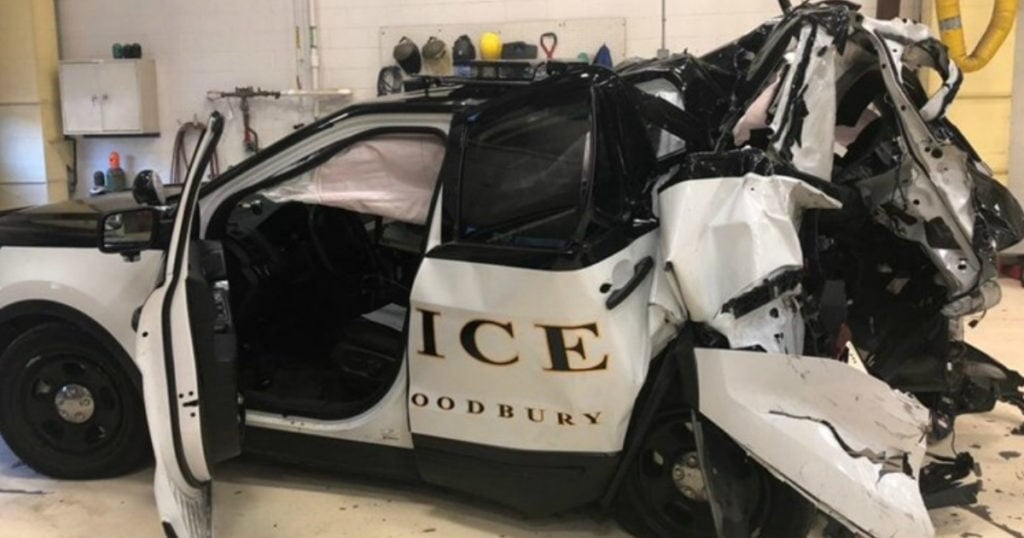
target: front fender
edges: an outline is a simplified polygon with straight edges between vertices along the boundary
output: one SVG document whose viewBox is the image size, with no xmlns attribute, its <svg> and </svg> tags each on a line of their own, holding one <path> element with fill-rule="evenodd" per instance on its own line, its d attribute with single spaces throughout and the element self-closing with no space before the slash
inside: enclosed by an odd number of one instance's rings
<svg viewBox="0 0 1024 538">
<path fill-rule="evenodd" d="M 28 302 L 44 302 L 62 305 L 81 313 L 100 326 L 115 339 L 120 347 L 130 356 L 134 356 L 135 334 L 131 324 L 132 314 L 151 292 L 162 265 L 162 253 L 158 251 L 144 251 L 137 262 L 127 262 L 117 254 L 105 254 L 93 248 L 4 247 L 0 249 L 0 311 L 17 304 Z"/>
<path fill-rule="evenodd" d="M 885 383 L 839 362 L 825 359 L 720 349 L 697 348 L 695 355 L 699 412 L 727 434 L 775 476 L 795 489 L 821 509 L 853 530 L 869 536 L 923 537 L 935 534 L 919 490 L 918 480 L 930 422 L 928 410 L 912 397 L 893 390 Z"/>
</svg>

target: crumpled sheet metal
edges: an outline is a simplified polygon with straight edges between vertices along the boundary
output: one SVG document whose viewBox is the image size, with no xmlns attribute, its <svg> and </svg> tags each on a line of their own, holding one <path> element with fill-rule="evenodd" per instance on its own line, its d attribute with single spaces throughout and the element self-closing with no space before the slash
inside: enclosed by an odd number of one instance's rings
<svg viewBox="0 0 1024 538">
<path fill-rule="evenodd" d="M 976 253 L 973 244 L 976 215 L 972 202 L 973 188 L 966 151 L 949 142 L 940 141 L 929 128 L 924 117 L 913 109 L 913 104 L 899 84 L 901 73 L 895 66 L 895 59 L 887 55 L 878 58 L 882 77 L 890 97 L 899 110 L 896 116 L 905 135 L 900 142 L 908 163 L 899 175 L 900 188 L 881 184 L 868 196 L 880 203 L 887 193 L 895 205 L 917 221 L 912 225 L 906 225 L 880 211 L 875 212 L 876 219 L 892 228 L 897 235 L 920 243 L 939 268 L 949 285 L 951 297 L 970 295 L 970 300 L 960 301 L 950 314 L 963 315 L 989 307 L 991 294 L 985 291 L 984 281 L 994 281 L 995 273 Z M 948 226 L 958 248 L 939 248 L 929 243 L 923 223 L 939 218 Z M 891 35 L 877 29 L 868 35 L 877 48 L 895 47 L 900 35 Z M 915 30 L 906 29 L 909 39 Z M 870 21 L 865 28 L 872 28 Z"/>
<path fill-rule="evenodd" d="M 949 286 L 950 305 L 946 309 L 951 316 L 960 316 L 991 307 L 999 296 L 992 291 L 995 273 L 991 261 L 979 259 L 974 253 L 974 227 L 976 219 L 970 168 L 978 165 L 970 161 L 966 150 L 932 132 L 927 122 L 941 120 L 963 81 L 961 72 L 926 25 L 902 19 L 884 21 L 850 14 L 849 24 L 818 24 L 814 16 L 798 17 L 783 23 L 789 33 L 786 46 L 777 49 L 777 58 L 762 54 L 765 63 L 775 65 L 756 96 L 748 102 L 730 132 L 738 145 L 747 142 L 755 130 L 768 129 L 772 150 L 799 171 L 828 181 L 832 175 L 834 151 L 842 151 L 879 112 L 870 104 L 855 126 L 836 126 L 837 102 L 844 102 L 850 83 L 870 71 L 881 72 L 888 100 L 892 102 L 892 113 L 903 134 L 898 140 L 905 163 L 899 177 L 881 176 L 861 182 L 860 187 L 877 222 L 891 229 L 896 235 L 919 243 L 939 268 Z M 921 73 L 928 69 L 937 72 L 943 84 L 919 108 L 908 95 L 906 72 Z M 946 225 L 957 244 L 952 248 L 931 243 L 925 228 Z M 800 9 L 808 14 L 819 8 L 809 7 Z"/>
<path fill-rule="evenodd" d="M 788 68 L 780 86 L 778 113 L 772 118 L 773 145 L 780 154 L 789 156 L 794 168 L 820 178 L 828 178 L 832 174 L 836 118 L 836 48 L 832 45 L 833 39 L 822 26 L 807 26 L 802 29 L 795 50 L 787 54 Z"/>
<path fill-rule="evenodd" d="M 881 20 L 865 16 L 860 25 L 866 30 L 874 33 L 886 42 L 895 59 L 911 68 L 930 67 L 943 75 L 942 85 L 919 110 L 924 121 L 931 121 L 944 116 L 948 106 L 956 94 L 962 81 L 962 73 L 952 58 L 947 56 L 944 65 L 939 65 L 920 55 L 914 53 L 914 49 L 908 45 L 923 43 L 935 39 L 927 25 L 906 19 Z M 902 81 L 903 71 L 897 71 L 897 78 Z"/>
<path fill-rule="evenodd" d="M 722 429 L 771 472 L 787 482 L 824 511 L 858 532 L 874 537 L 933 537 L 934 530 L 921 496 L 917 480 L 925 452 L 930 412 L 913 397 L 892 390 L 886 383 L 837 361 L 745 351 L 697 348 L 696 352 L 700 412 Z"/>
<path fill-rule="evenodd" d="M 841 204 L 805 182 L 783 176 L 765 176 L 751 173 L 744 176 L 688 180 L 670 185 L 659 193 L 659 210 L 661 217 L 661 247 L 667 262 L 671 263 L 673 274 L 683 303 L 693 321 L 708 323 L 728 337 L 734 348 L 741 339 L 747 345 L 760 334 L 749 327 L 738 327 L 734 316 L 722 313 L 722 306 L 735 297 L 755 287 L 782 269 L 802 267 L 803 259 L 798 233 L 801 214 L 807 208 L 838 208 Z M 794 352 L 800 349 L 785 349 L 772 345 L 774 329 L 766 329 L 761 336 L 769 336 L 769 342 L 758 342 L 768 349 Z M 767 316 L 768 312 L 754 311 Z"/>
</svg>

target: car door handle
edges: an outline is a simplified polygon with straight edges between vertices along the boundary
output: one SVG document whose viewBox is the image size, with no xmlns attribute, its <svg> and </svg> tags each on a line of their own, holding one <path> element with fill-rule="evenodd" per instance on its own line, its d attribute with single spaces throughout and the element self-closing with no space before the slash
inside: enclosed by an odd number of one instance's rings
<svg viewBox="0 0 1024 538">
<path fill-rule="evenodd" d="M 652 257 L 648 256 L 638 262 L 634 267 L 634 273 L 630 279 L 621 287 L 610 292 L 605 303 L 608 310 L 613 309 L 623 302 L 644 280 L 654 267 L 654 261 Z"/>
</svg>

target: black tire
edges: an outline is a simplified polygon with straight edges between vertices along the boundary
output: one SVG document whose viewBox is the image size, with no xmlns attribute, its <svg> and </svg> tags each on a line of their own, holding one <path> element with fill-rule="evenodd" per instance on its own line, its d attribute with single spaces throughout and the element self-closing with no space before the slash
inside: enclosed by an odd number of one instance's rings
<svg viewBox="0 0 1024 538">
<path fill-rule="evenodd" d="M 52 322 L 33 327 L 14 340 L 0 356 L 0 433 L 14 454 L 36 471 L 55 478 L 72 479 L 92 479 L 119 476 L 138 469 L 151 459 L 151 449 L 142 398 L 128 375 L 119 365 L 109 350 L 71 324 Z M 64 402 L 65 419 L 58 412 L 57 401 Z"/>
<path fill-rule="evenodd" d="M 676 464 L 696 452 L 696 440 L 690 425 L 691 415 L 688 410 L 664 414 L 653 424 L 636 457 L 630 462 L 612 509 L 619 524 L 632 535 L 643 538 L 717 537 L 710 505 L 707 501 L 689 499 L 682 494 L 672 476 L 672 470 Z M 754 461 L 747 459 L 751 489 L 757 493 L 755 521 L 751 526 L 757 536 L 772 538 L 802 538 L 807 536 L 816 513 L 813 505 Z"/>
</svg>

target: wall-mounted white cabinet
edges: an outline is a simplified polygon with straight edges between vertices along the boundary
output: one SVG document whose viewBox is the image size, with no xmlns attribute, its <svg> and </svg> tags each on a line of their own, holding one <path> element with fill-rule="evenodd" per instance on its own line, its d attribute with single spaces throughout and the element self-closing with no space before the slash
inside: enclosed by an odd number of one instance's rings
<svg viewBox="0 0 1024 538">
<path fill-rule="evenodd" d="M 155 64 L 153 60 L 139 59 L 123 60 L 80 60 L 62 61 L 60 67 L 60 85 L 64 133 L 70 135 L 132 135 L 155 134 L 159 133 Z"/>
</svg>

